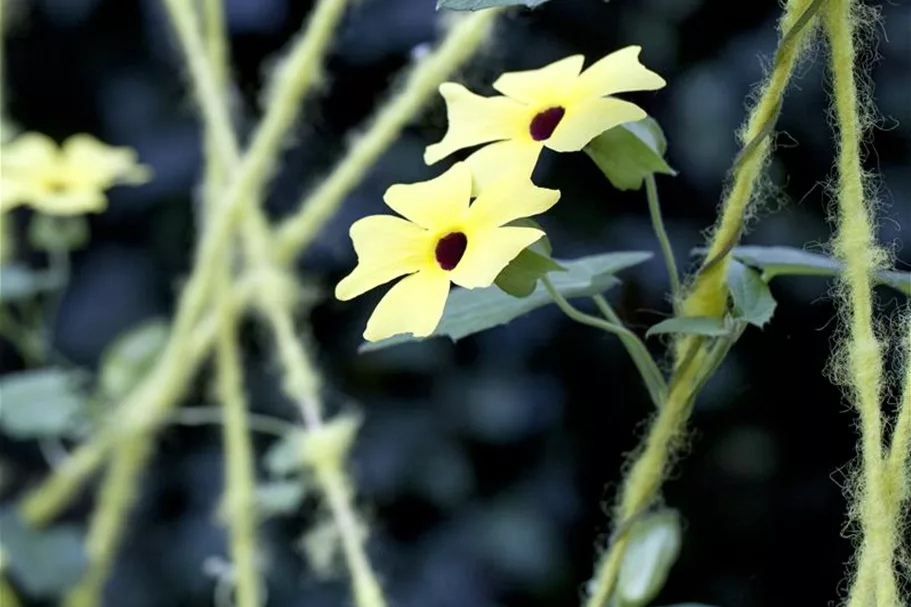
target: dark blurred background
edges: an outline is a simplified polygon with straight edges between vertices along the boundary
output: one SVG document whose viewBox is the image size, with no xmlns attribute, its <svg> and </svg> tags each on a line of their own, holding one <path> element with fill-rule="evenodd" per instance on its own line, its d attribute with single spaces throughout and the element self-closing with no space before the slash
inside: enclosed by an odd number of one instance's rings
<svg viewBox="0 0 911 607">
<path fill-rule="evenodd" d="M 381 195 L 390 184 L 429 178 L 446 166 L 424 167 L 421 151 L 445 131 L 445 109 L 439 97 L 384 156 L 299 264 L 302 275 L 319 280 L 328 296 L 311 315 L 333 407 L 359 406 L 366 418 L 352 461 L 361 501 L 372 527 L 371 553 L 395 607 L 562 607 L 576 605 L 609 525 L 605 512 L 615 494 L 626 454 L 636 446 L 652 408 L 633 366 L 615 339 L 576 325 L 551 308 L 456 344 L 441 339 L 355 356 L 364 324 L 381 292 L 345 304 L 331 300 L 331 288 L 355 263 L 346 228 L 359 216 L 383 211 Z M 685 519 L 683 552 L 656 604 L 695 601 L 726 607 L 834 604 L 841 595 L 852 542 L 842 536 L 846 506 L 841 487 L 855 452 L 855 414 L 823 374 L 836 328 L 825 279 L 775 279 L 778 308 L 771 326 L 749 330 L 696 404 L 690 452 L 666 486 L 666 499 Z M 53 330 L 54 344 L 69 360 L 93 368 L 109 340 L 144 319 L 169 314 L 189 263 L 196 233 L 194 199 L 201 173 L 200 128 L 169 24 L 156 0 L 37 0 L 9 3 L 7 114 L 24 130 L 39 130 L 59 139 L 85 130 L 112 144 L 134 146 L 156 175 L 145 187 L 114 189 L 110 211 L 91 218 L 91 244 L 75 255 L 73 276 Z M 661 199 L 680 265 L 692 269 L 690 252 L 713 221 L 726 173 L 738 149 L 734 134 L 744 117 L 746 101 L 776 45 L 777 3 L 694 0 L 554 0 L 537 11 L 516 11 L 503 19 L 489 47 L 456 76 L 470 88 L 485 93 L 501 71 L 528 69 L 579 51 L 590 61 L 627 44 L 642 44 L 642 60 L 670 83 L 662 91 L 629 95 L 663 125 L 676 178 L 658 176 Z M 214 583 L 202 566 L 207 557 L 226 557 L 225 533 L 212 516 L 223 484 L 219 427 L 168 429 L 146 480 L 105 600 L 112 607 L 199 607 L 212 605 Z M 276 217 L 286 214 L 338 158 L 351 134 L 390 91 L 415 51 L 439 38 L 440 19 L 432 0 L 362 0 L 349 11 L 329 57 L 323 88 L 307 102 L 267 204 Z M 833 159 L 824 54 L 800 66 L 799 79 L 786 98 L 769 188 L 746 243 L 820 247 L 831 237 L 825 188 Z M 904 270 L 911 254 L 900 246 L 901 228 L 911 224 L 911 86 L 911 4 L 881 3 L 884 20 L 875 30 L 878 61 L 868 65 L 881 118 L 867 145 L 869 167 L 881 175 L 879 238 L 894 245 Z M 614 191 L 584 154 L 545 154 L 534 177 L 539 184 L 563 190 L 563 201 L 543 220 L 559 258 L 611 250 L 656 250 L 643 193 Z M 268 66 L 307 16 L 313 2 L 285 0 L 225 0 L 242 124 L 252 125 Z M 334 607 L 349 604 L 343 577 L 324 580 L 304 561 L 297 540 L 314 516 L 310 499 L 297 515 L 269 520 L 261 529 L 271 603 L 278 607 Z M 609 298 L 629 325 L 640 331 L 669 315 L 666 274 L 659 257 L 626 273 Z M 294 420 L 294 409 L 282 398 L 268 334 L 252 322 L 243 335 L 252 409 Z M 9 501 L 45 474 L 47 466 L 34 444 L 3 438 L 0 454 L 13 479 L 1 496 Z M 212 403 L 206 375 L 196 385 L 187 404 Z M 88 494 L 66 516 L 83 522 L 93 504 Z M 880 290 L 887 314 L 902 306 L 902 296 Z M 22 368 L 7 348 L 3 371 Z M 260 454 L 270 441 L 257 435 Z"/>
</svg>

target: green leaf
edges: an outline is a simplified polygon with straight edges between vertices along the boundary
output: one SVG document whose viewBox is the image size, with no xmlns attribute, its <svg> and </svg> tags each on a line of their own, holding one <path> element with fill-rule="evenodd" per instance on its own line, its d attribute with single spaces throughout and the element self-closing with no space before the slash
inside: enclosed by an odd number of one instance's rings
<svg viewBox="0 0 911 607">
<path fill-rule="evenodd" d="M 155 363 L 167 344 L 170 330 L 169 322 L 162 319 L 153 319 L 141 323 L 121 334 L 106 347 L 101 360 L 99 381 L 101 389 L 105 396 L 113 400 L 121 399 L 142 379 Z"/>
<path fill-rule="evenodd" d="M 0 378 L 0 425 L 10 435 L 20 439 L 67 435 L 81 424 L 87 401 L 81 387 L 87 376 L 81 371 L 73 371 L 54 368 L 46 368 L 15 373 Z"/>
<path fill-rule="evenodd" d="M 456 341 L 469 335 L 505 324 L 538 308 L 553 303 L 544 286 L 539 284 L 530 296 L 523 298 L 515 298 L 502 291 L 496 286 L 480 289 L 454 289 L 450 294 L 441 320 L 432 337 L 445 335 Z M 558 261 L 567 271 L 554 274 L 551 278 L 554 287 L 566 298 L 586 297 L 603 292 L 620 283 L 614 274 L 621 270 L 641 263 L 652 257 L 652 252 L 621 252 L 594 255 L 572 260 Z M 370 352 L 403 343 L 421 340 L 409 334 L 395 336 L 376 342 L 368 342 L 361 345 L 358 352 Z"/>
<path fill-rule="evenodd" d="M 27 595 L 36 599 L 52 599 L 61 595 L 80 580 L 88 564 L 84 552 L 84 534 L 79 527 L 69 524 L 61 524 L 47 529 L 37 530 L 25 525 L 14 510 L 5 510 L 0 516 L 0 534 L 3 544 L 5 565 L 10 575 Z"/>
<path fill-rule="evenodd" d="M 11 263 L 0 268 L 0 302 L 15 301 L 29 298 L 44 292 L 57 290 L 63 286 L 63 277 L 55 273 L 47 271 L 35 271 L 21 264 Z"/>
<path fill-rule="evenodd" d="M 526 248 L 502 270 L 495 280 L 495 284 L 503 291 L 515 297 L 523 298 L 531 295 L 537 285 L 539 278 L 550 272 L 559 271 L 566 271 L 566 268 L 555 262 L 549 257 L 534 251 L 530 248 Z"/>
<path fill-rule="evenodd" d="M 743 263 L 763 270 L 762 279 L 766 282 L 777 276 L 791 275 L 804 276 L 821 276 L 834 277 L 841 273 L 843 267 L 841 263 L 825 255 L 785 246 L 743 246 L 732 249 L 732 256 Z M 879 283 L 893 288 L 911 297 L 911 272 L 883 271 L 877 275 Z M 703 248 L 693 249 L 693 254 L 705 255 L 707 251 Z"/>
<path fill-rule="evenodd" d="M 761 328 L 771 320 L 777 304 L 771 293 L 767 283 L 763 281 L 758 272 L 734 260 L 729 266 L 727 278 L 727 282 L 734 302 L 736 318 Z"/>
<path fill-rule="evenodd" d="M 621 564 L 617 580 L 616 597 L 619 607 L 642 607 L 651 601 L 662 589 L 667 579 L 670 569 L 679 555 L 682 533 L 679 515 L 674 510 L 665 510 L 647 516 L 633 524 L 628 532 L 629 542 Z"/>
<path fill-rule="evenodd" d="M 524 6 L 529 8 L 533 8 L 541 5 L 549 0 L 438 0 L 436 9 L 446 9 L 454 11 L 475 11 L 488 8 L 514 6 Z"/>
<path fill-rule="evenodd" d="M 678 604 L 662 606 L 663 607 L 716 607 L 716 606 L 700 603 L 686 602 L 688 603 L 678 603 Z"/>
<path fill-rule="evenodd" d="M 532 250 L 548 257 L 552 256 L 552 245 L 546 233 L 541 225 L 533 219 L 529 218 L 519 218 L 505 225 L 512 227 L 530 227 L 545 232 L 541 239 L 537 241 L 528 247 Z"/>
<path fill-rule="evenodd" d="M 303 430 L 288 433 L 269 448 L 264 457 L 264 464 L 267 470 L 272 476 L 280 477 L 299 472 L 303 465 L 302 457 L 303 443 L 305 436 Z"/>
<path fill-rule="evenodd" d="M 256 490 L 257 514 L 264 518 L 282 515 L 289 515 L 295 513 L 300 507 L 308 493 L 306 482 L 302 479 L 292 479 L 290 480 L 278 480 L 259 484 Z"/>
<path fill-rule="evenodd" d="M 584 149 L 589 156 L 601 170 L 615 188 L 622 190 L 637 190 L 641 188 L 645 177 L 655 173 L 674 175 L 677 173 L 665 161 L 666 140 L 660 127 L 654 119 L 647 117 L 639 121 L 625 123 L 606 131 L 591 141 Z"/>
<path fill-rule="evenodd" d="M 673 317 L 660 322 L 648 329 L 646 337 L 659 334 L 685 334 L 717 337 L 729 335 L 732 330 L 723 319 L 711 317 Z"/>
</svg>

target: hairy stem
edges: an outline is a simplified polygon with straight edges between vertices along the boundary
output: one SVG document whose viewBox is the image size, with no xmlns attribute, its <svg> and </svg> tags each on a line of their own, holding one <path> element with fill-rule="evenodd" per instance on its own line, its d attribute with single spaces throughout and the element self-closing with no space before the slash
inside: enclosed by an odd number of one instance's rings
<svg viewBox="0 0 911 607">
<path fill-rule="evenodd" d="M 865 197 L 860 147 L 863 134 L 855 76 L 854 17 L 852 0 L 829 0 L 825 13 L 824 23 L 831 50 L 830 58 L 835 112 L 838 126 L 838 169 L 836 253 L 846 267 L 842 275 L 848 333 L 846 349 L 850 389 L 860 418 L 862 473 L 857 497 L 862 539 L 859 549 L 857 574 L 849 592 L 848 603 L 850 607 L 897 607 L 901 604 L 894 566 L 897 530 L 896 512 L 891 512 L 884 497 L 887 489 L 883 448 L 881 404 L 883 368 L 882 347 L 875 333 L 873 321 L 875 305 L 873 293 L 874 276 L 886 257 L 876 244 L 871 210 Z"/>
<path fill-rule="evenodd" d="M 816 14 L 824 0 L 789 0 L 780 23 L 781 37 L 772 70 L 741 133 L 744 146 L 734 164 L 732 184 L 723 202 L 721 212 L 710 242 L 707 260 L 680 306 L 679 315 L 721 317 L 726 308 L 728 295 L 724 280 L 730 252 L 739 239 L 756 182 L 764 166 L 770 147 L 770 138 L 791 75 L 818 21 Z M 625 478 L 616 509 L 615 526 L 619 528 L 628 520 L 654 503 L 658 498 L 661 486 L 675 455 L 678 451 L 696 392 L 717 365 L 710 344 L 700 337 L 683 336 L 674 343 L 675 371 L 665 406 L 657 412 Z M 622 537 L 611 545 L 599 561 L 590 584 L 586 607 L 603 607 L 610 599 L 627 544 Z"/>
<path fill-rule="evenodd" d="M 126 525 L 126 517 L 138 497 L 137 478 L 146 466 L 152 454 L 153 440 L 148 434 L 142 434 L 130 440 L 117 441 L 108 469 L 104 476 L 98 496 L 98 503 L 91 517 L 86 542 L 86 549 L 89 566 L 82 580 L 65 596 L 64 607 L 98 607 L 101 603 L 102 593 L 114 560 L 119 542 Z"/>
<path fill-rule="evenodd" d="M 770 75 L 764 84 L 759 98 L 741 132 L 743 147 L 734 164 L 732 182 L 728 190 L 708 248 L 707 260 L 681 305 L 680 316 L 720 316 L 726 307 L 727 290 L 724 283 L 730 252 L 739 240 L 757 181 L 766 163 L 771 145 L 771 136 L 781 108 L 783 98 L 794 69 L 815 29 L 819 7 L 826 0 L 788 0 L 785 12 L 779 25 L 782 34 Z M 687 339 L 677 341 L 677 356 L 686 349 Z"/>
</svg>

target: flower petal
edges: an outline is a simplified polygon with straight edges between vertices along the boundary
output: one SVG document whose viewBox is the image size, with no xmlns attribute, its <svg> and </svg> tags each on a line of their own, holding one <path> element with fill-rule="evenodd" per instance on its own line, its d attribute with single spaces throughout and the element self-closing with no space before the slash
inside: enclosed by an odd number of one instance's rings
<svg viewBox="0 0 911 607">
<path fill-rule="evenodd" d="M 638 58 L 642 47 L 634 44 L 614 52 L 604 57 L 585 70 L 573 84 L 573 95 L 576 99 L 595 97 L 602 97 L 624 92 L 661 89 L 666 85 L 666 81 L 658 74 L 649 70 L 641 64 Z"/>
<path fill-rule="evenodd" d="M 335 290 L 335 297 L 340 300 L 349 300 L 400 276 L 418 271 L 432 262 L 432 248 L 429 234 L 419 227 L 405 220 L 389 215 L 374 215 L 363 218 L 351 225 L 350 234 L 358 259 L 358 264 L 352 272 L 338 283 Z"/>
<path fill-rule="evenodd" d="M 542 68 L 516 72 L 504 73 L 494 82 L 493 86 L 496 90 L 513 99 L 533 105 L 538 109 L 543 105 L 555 104 L 560 105 L 561 101 L 572 88 L 574 82 L 580 74 L 584 61 L 584 55 L 574 55 L 557 61 Z"/>
<path fill-rule="evenodd" d="M 472 170 L 473 180 L 472 194 L 477 195 L 493 185 L 500 178 L 504 175 L 519 174 L 527 178 L 531 177 L 541 151 L 543 147 L 542 142 L 536 142 L 530 139 L 502 141 L 490 144 L 478 150 L 469 156 L 465 161 Z"/>
<path fill-rule="evenodd" d="M 388 188 L 384 195 L 384 200 L 388 206 L 407 219 L 428 230 L 439 230 L 450 224 L 461 222 L 467 212 L 471 193 L 472 179 L 470 168 L 464 162 L 458 162 L 440 176 L 427 181 L 409 184 L 395 184 Z"/>
<path fill-rule="evenodd" d="M 28 184 L 17 180 L 0 177 L 0 213 L 5 212 L 24 204 L 33 199 L 33 188 L 30 188 Z"/>
<path fill-rule="evenodd" d="M 401 333 L 411 333 L 417 337 L 426 337 L 433 333 L 441 319 L 450 287 L 450 281 L 447 275 L 439 269 L 421 271 L 406 277 L 392 287 L 380 301 L 370 318 L 363 336 L 367 341 L 376 341 Z"/>
<path fill-rule="evenodd" d="M 493 283 L 499 273 L 524 249 L 544 236 L 544 232 L 535 228 L 519 227 L 503 227 L 470 234 L 466 252 L 456 268 L 449 273 L 450 279 L 455 283 L 466 288 L 488 287 Z"/>
<path fill-rule="evenodd" d="M 560 198 L 560 191 L 535 186 L 524 172 L 516 172 L 512 174 L 504 175 L 481 193 L 472 203 L 468 215 L 470 229 L 483 231 L 501 226 L 516 219 L 537 215 L 550 209 Z"/>
<path fill-rule="evenodd" d="M 20 192 L 31 191 L 36 189 L 40 190 L 48 175 L 54 173 L 58 168 L 60 158 L 58 145 L 50 138 L 41 133 L 29 132 L 21 135 L 8 144 L 4 145 L 0 167 L 4 183 L 4 190 L 16 190 Z"/>
<path fill-rule="evenodd" d="M 31 207 L 38 211 L 52 215 L 67 216 L 93 212 L 102 212 L 108 207 L 108 199 L 103 192 L 94 188 L 79 188 L 52 192 L 47 192 L 31 198 L 30 203 Z"/>
<path fill-rule="evenodd" d="M 441 141 L 426 148 L 424 158 L 426 164 L 431 165 L 458 150 L 493 141 L 513 138 L 526 131 L 530 118 L 529 109 L 517 102 L 505 97 L 483 97 L 473 93 L 460 84 L 448 82 L 442 84 L 439 89 L 447 105 L 448 129 Z"/>
<path fill-rule="evenodd" d="M 559 152 L 579 151 L 594 138 L 609 129 L 623 123 L 642 119 L 647 116 L 646 112 L 633 103 L 614 98 L 600 98 L 596 97 L 574 103 L 567 110 L 566 114 L 549 139 L 544 142 L 547 147 Z"/>
<path fill-rule="evenodd" d="M 118 183 L 141 184 L 147 182 L 151 176 L 148 168 L 138 163 L 136 151 L 128 147 L 115 147 L 105 144 L 90 134 L 77 134 L 68 138 L 62 145 L 66 180 L 76 186 L 105 189 Z"/>
</svg>

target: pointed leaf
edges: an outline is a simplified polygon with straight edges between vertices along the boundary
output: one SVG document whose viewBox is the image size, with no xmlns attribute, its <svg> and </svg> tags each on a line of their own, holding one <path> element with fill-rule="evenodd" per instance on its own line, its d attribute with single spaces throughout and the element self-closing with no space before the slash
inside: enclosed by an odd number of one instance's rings
<svg viewBox="0 0 911 607">
<path fill-rule="evenodd" d="M 646 337 L 659 334 L 685 334 L 718 337 L 730 334 L 731 330 L 723 319 L 711 317 L 674 317 L 665 320 L 651 327 L 646 333 Z"/>
<path fill-rule="evenodd" d="M 743 246 L 732 249 L 732 256 L 743 263 L 763 270 L 762 279 L 766 282 L 777 276 L 795 275 L 835 277 L 842 271 L 843 265 L 836 260 L 825 255 L 787 246 Z M 881 271 L 877 276 L 879 284 L 886 285 L 911 297 L 911 272 L 893 271 Z M 696 248 L 691 253 L 698 255 L 706 255 L 706 248 Z"/>
<path fill-rule="evenodd" d="M 503 291 L 515 297 L 523 298 L 529 296 L 536 288 L 539 278 L 550 272 L 567 270 L 565 268 L 548 257 L 532 250 L 531 248 L 526 248 L 502 270 L 495 280 L 495 284 Z"/>
<path fill-rule="evenodd" d="M 505 225 L 512 227 L 529 227 L 537 229 L 545 233 L 541 239 L 532 244 L 529 248 L 539 253 L 549 257 L 552 255 L 552 245 L 544 229 L 538 222 L 531 218 L 520 218 Z"/>
<path fill-rule="evenodd" d="M 638 190 L 647 176 L 656 173 L 676 175 L 675 171 L 666 163 L 664 156 L 666 140 L 658 124 L 654 119 L 648 117 L 639 121 L 622 124 L 603 133 L 591 141 L 584 150 L 601 170 L 615 188 L 622 190 Z"/>
<path fill-rule="evenodd" d="M 432 337 L 445 335 L 456 341 L 472 334 L 505 324 L 538 308 L 553 303 L 545 288 L 539 284 L 530 296 L 523 298 L 515 298 L 502 291 L 496 286 L 480 289 L 454 289 L 449 295 L 442 319 Z M 566 298 L 586 297 L 603 292 L 619 283 L 614 274 L 623 269 L 639 264 L 651 258 L 652 252 L 621 252 L 594 255 L 572 260 L 558 260 L 567 271 L 554 273 L 550 278 L 555 288 Z M 368 352 L 407 342 L 420 340 L 408 334 L 395 336 L 376 342 L 368 342 L 360 345 L 359 352 Z"/>
<path fill-rule="evenodd" d="M 777 304 L 766 282 L 762 280 L 758 272 L 734 260 L 729 266 L 727 280 L 735 308 L 736 318 L 761 328 L 771 319 Z"/>
</svg>

